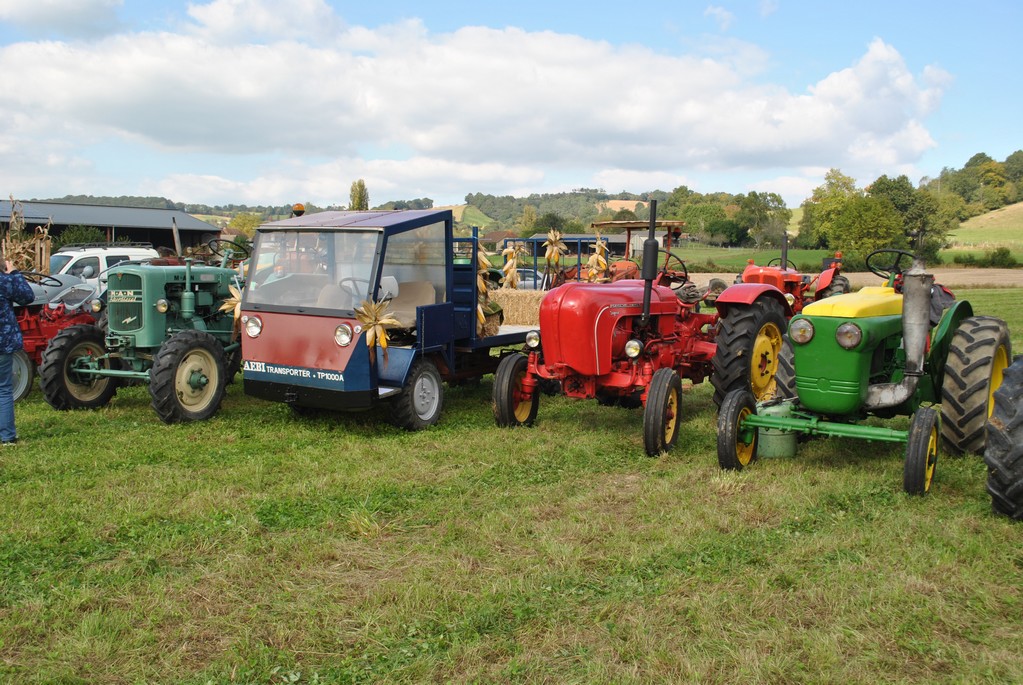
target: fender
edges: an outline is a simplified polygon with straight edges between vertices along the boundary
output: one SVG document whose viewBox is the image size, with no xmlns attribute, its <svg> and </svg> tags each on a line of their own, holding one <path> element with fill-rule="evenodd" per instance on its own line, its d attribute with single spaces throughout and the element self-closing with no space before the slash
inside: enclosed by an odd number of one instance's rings
<svg viewBox="0 0 1023 685">
<path fill-rule="evenodd" d="M 817 286 L 815 292 L 815 298 L 817 293 L 820 293 L 830 286 L 837 272 L 836 268 L 832 267 L 822 271 L 818 279 Z"/>
<path fill-rule="evenodd" d="M 783 306 L 786 318 L 792 317 L 793 313 L 792 305 L 787 301 L 783 292 L 773 285 L 757 283 L 741 283 L 729 286 L 717 298 L 715 305 L 720 315 L 725 315 L 729 305 L 750 305 L 760 298 L 765 297 L 773 299 Z"/>
</svg>

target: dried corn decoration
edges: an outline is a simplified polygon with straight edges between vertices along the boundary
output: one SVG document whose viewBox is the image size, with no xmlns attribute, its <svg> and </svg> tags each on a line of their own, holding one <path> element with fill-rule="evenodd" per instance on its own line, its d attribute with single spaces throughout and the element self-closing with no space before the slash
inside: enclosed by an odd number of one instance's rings
<svg viewBox="0 0 1023 685">
<path fill-rule="evenodd" d="M 484 306 L 489 304 L 489 287 L 487 277 L 492 266 L 491 262 L 482 251 L 477 251 L 477 276 L 478 298 L 476 314 L 477 314 L 477 334 L 481 334 L 486 323 L 486 314 Z"/>
<path fill-rule="evenodd" d="M 384 360 L 387 361 L 388 336 L 386 326 L 396 326 L 400 324 L 387 309 L 390 301 L 374 302 L 363 300 L 360 307 L 355 309 L 356 317 L 365 329 L 367 347 L 372 349 L 379 343 L 384 353 Z M 372 353 L 370 357 L 371 361 L 376 357 Z"/>
<path fill-rule="evenodd" d="M 547 264 L 548 270 L 555 270 L 559 267 L 562 255 L 568 253 L 568 248 L 562 240 L 562 233 L 555 229 L 548 230 L 547 239 L 543 244 L 545 248 L 545 260 Z"/>
<path fill-rule="evenodd" d="M 601 238 L 599 231 L 595 235 L 595 242 L 591 247 L 596 251 L 589 258 L 587 264 L 587 280 L 591 282 L 603 282 L 608 280 L 607 242 Z"/>
<path fill-rule="evenodd" d="M 220 308 L 220 312 L 227 312 L 232 311 L 234 319 L 233 324 L 231 341 L 234 342 L 240 334 L 241 303 L 242 295 L 241 290 L 234 285 L 229 285 L 231 297 L 224 300 Z"/>
<path fill-rule="evenodd" d="M 502 255 L 505 259 L 505 263 L 502 269 L 504 273 L 504 277 L 502 281 L 502 288 L 515 289 L 518 287 L 518 265 L 521 257 L 525 257 L 526 253 L 525 246 L 521 243 L 512 242 L 502 251 Z"/>
<path fill-rule="evenodd" d="M 11 262 L 20 271 L 33 271 L 48 270 L 50 247 L 50 240 L 49 232 L 52 222 L 48 222 L 45 226 L 35 228 L 33 234 L 29 235 L 25 227 L 22 204 L 10 195 L 11 209 L 11 217 L 3 236 L 2 244 L 3 258 Z"/>
</svg>

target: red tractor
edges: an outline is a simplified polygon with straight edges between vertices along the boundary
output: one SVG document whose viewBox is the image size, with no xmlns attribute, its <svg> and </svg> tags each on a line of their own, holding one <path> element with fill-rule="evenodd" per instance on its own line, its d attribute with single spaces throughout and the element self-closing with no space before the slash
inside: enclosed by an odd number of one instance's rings
<svg viewBox="0 0 1023 685">
<path fill-rule="evenodd" d="M 16 317 L 23 336 L 23 350 L 16 351 L 13 356 L 13 395 L 16 402 L 28 395 L 32 389 L 36 368 L 42 361 L 42 355 L 50 340 L 67 327 L 79 324 L 94 325 L 95 318 L 90 308 L 91 301 L 95 298 L 96 289 L 81 278 L 64 274 L 52 276 L 34 272 L 22 272 L 35 294 L 35 299 L 28 305 L 15 307 Z"/>
<path fill-rule="evenodd" d="M 656 203 L 652 201 L 649 234 L 643 245 L 642 280 L 623 280 L 608 284 L 569 282 L 547 293 L 539 310 L 539 331 L 530 331 L 526 338 L 528 354 L 514 354 L 503 359 L 494 377 L 493 411 L 498 426 L 532 425 L 536 418 L 540 391 L 556 384 L 567 397 L 596 400 L 602 404 L 644 408 L 643 431 L 645 452 L 651 457 L 672 448 L 677 439 L 681 417 L 681 378 L 700 383 L 715 372 L 714 358 L 719 353 L 718 334 L 719 312 L 743 321 L 743 335 L 733 336 L 733 344 L 744 347 L 742 357 L 747 363 L 747 372 L 728 379 L 730 386 L 751 390 L 758 398 L 774 388 L 772 373 L 777 371 L 785 320 L 793 311 L 780 290 L 768 284 L 750 284 L 742 288 L 730 287 L 716 298 L 716 311 L 701 312 L 682 260 L 659 246 L 655 234 Z M 663 267 L 658 268 L 658 253 L 667 254 Z M 674 260 L 682 269 L 668 270 Z"/>
</svg>

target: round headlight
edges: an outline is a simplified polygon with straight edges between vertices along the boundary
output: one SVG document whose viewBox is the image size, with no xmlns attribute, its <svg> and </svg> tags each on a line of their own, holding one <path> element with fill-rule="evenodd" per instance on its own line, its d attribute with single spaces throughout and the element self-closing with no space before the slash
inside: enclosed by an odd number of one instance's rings
<svg viewBox="0 0 1023 685">
<path fill-rule="evenodd" d="M 627 357 L 631 359 L 637 358 L 641 353 L 643 349 L 643 345 L 639 340 L 631 339 L 626 342 L 624 350 Z"/>
<path fill-rule="evenodd" d="M 792 341 L 799 344 L 806 344 L 814 337 L 814 328 L 812 323 L 807 319 L 794 319 L 789 327 L 789 334 Z"/>
<path fill-rule="evenodd" d="M 103 308 L 103 304 L 102 300 L 98 299 L 93 299 L 90 303 L 91 310 L 95 313 L 101 312 Z"/>
<path fill-rule="evenodd" d="M 161 298 L 156 301 L 155 306 L 157 312 L 162 313 L 166 313 L 169 309 L 169 301 L 163 298 Z"/>
<path fill-rule="evenodd" d="M 793 294 L 789 293 L 785 293 L 784 296 L 785 300 L 787 301 L 790 306 L 794 306 L 795 302 L 795 297 Z"/>
<path fill-rule="evenodd" d="M 532 349 L 537 349 L 540 345 L 540 334 L 537 330 L 532 330 L 527 332 L 525 341 L 527 346 Z"/>
<path fill-rule="evenodd" d="M 862 339 L 862 330 L 855 323 L 847 322 L 840 325 L 836 332 L 836 340 L 840 346 L 846 349 L 852 349 L 859 345 Z"/>
<path fill-rule="evenodd" d="M 349 324 L 344 323 L 336 327 L 334 334 L 334 338 L 336 343 L 341 346 L 344 347 L 348 346 L 353 340 L 353 329 Z"/>
<path fill-rule="evenodd" d="M 262 320 L 257 316 L 250 316 L 246 317 L 243 317 L 243 323 L 246 333 L 249 337 L 256 338 L 261 334 L 262 328 Z"/>
</svg>

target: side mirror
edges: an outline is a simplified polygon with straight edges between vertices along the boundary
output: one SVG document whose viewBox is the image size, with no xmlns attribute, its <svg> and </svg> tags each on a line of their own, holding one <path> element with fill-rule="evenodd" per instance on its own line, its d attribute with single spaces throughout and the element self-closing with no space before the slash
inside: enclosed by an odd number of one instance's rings
<svg viewBox="0 0 1023 685">
<path fill-rule="evenodd" d="M 380 280 L 379 291 L 379 301 L 392 299 L 398 296 L 399 292 L 399 286 L 395 277 L 391 276 L 383 276 Z"/>
</svg>

